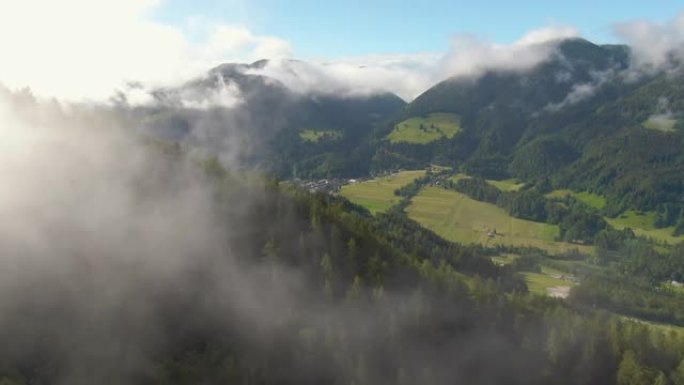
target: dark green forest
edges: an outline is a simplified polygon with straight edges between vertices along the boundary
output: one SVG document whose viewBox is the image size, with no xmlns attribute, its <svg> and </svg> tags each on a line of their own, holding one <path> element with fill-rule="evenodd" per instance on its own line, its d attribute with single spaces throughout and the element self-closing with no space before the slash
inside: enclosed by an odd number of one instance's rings
<svg viewBox="0 0 684 385">
<path fill-rule="evenodd" d="M 179 290 L 167 287 L 157 293 L 151 307 L 156 344 L 146 339 L 126 340 L 125 355 L 102 370 L 63 360 L 60 349 L 66 349 L 54 326 L 66 327 L 76 311 L 68 306 L 45 310 L 41 301 L 18 301 L 17 318 L 46 313 L 50 316 L 2 327 L 3 340 L 11 342 L 0 351 L 0 371 L 4 384 L 51 384 L 62 375 L 75 372 L 92 383 L 186 384 L 211 383 L 280 384 L 461 383 L 577 383 L 600 384 L 665 383 L 680 384 L 684 376 L 684 336 L 623 319 L 583 304 L 584 283 L 568 302 L 528 295 L 523 281 L 510 269 L 494 266 L 487 257 L 490 250 L 447 243 L 397 212 L 372 217 L 364 210 L 336 198 L 285 187 L 272 180 L 246 185 L 214 161 L 202 162 L 215 191 L 216 209 L 231 223 L 240 223 L 239 232 L 228 231 L 231 247 L 240 249 L 239 262 L 265 293 L 282 293 L 277 308 L 245 313 L 231 296 L 216 296 L 217 284 L 210 273 L 228 255 L 199 256 Z M 246 211 L 236 210 L 231 203 L 245 195 L 260 196 Z M 126 361 L 132 352 L 146 363 L 144 370 Z M 681 317 L 675 309 L 655 304 L 657 308 L 673 310 L 668 316 Z M 601 301 L 587 281 L 592 301 Z"/>
</svg>

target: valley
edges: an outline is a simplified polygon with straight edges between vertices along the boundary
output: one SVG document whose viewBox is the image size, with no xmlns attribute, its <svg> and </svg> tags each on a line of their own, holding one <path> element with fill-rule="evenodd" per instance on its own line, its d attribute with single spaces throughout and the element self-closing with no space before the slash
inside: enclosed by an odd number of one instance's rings
<svg viewBox="0 0 684 385">
<path fill-rule="evenodd" d="M 684 385 L 684 27 L 684 13 L 669 24 L 642 24 L 618 27 L 624 34 L 668 35 L 647 45 L 595 44 L 558 25 L 533 31 L 508 45 L 475 37 L 452 38 L 447 52 L 372 54 L 345 59 L 344 42 L 353 32 L 315 36 L 340 57 L 313 62 L 290 58 L 307 51 L 291 42 L 248 27 L 200 26 L 210 18 L 190 19 L 185 27 L 198 35 L 178 42 L 191 55 L 202 55 L 187 66 L 214 65 L 175 82 L 128 79 L 106 99 L 50 99 L 27 88 L 0 88 L 0 155 L 0 219 L 0 385 L 168 385 L 235 384 L 253 385 L 494 384 Z M 399 4 L 382 5 L 383 17 L 364 24 L 377 29 Z M 56 79 L 51 70 L 61 68 L 59 60 L 32 77 Z M 172 60 L 151 72 L 183 71 Z M 287 4 L 301 13 L 315 8 L 334 15 L 325 8 Z M 304 38 L 311 32 L 304 22 L 296 28 Z M 656 62 L 644 62 L 644 54 L 661 54 Z M 422 31 L 401 27 L 419 40 Z M 105 35 L 117 37 L 125 26 Z M 84 84 L 68 84 L 74 93 Z M 91 66 L 106 74 L 107 65 Z M 664 44 L 678 46 L 661 53 Z"/>
<path fill-rule="evenodd" d="M 468 180 L 473 180 L 471 176 L 441 168 L 432 168 L 427 174 L 424 170 L 406 171 L 342 187 L 340 195 L 368 209 L 375 215 L 387 212 L 393 207 L 401 207 L 406 216 L 445 239 L 452 242 L 477 245 L 497 251 L 491 258 L 495 264 L 519 270 L 532 294 L 563 298 L 570 296 L 574 287 L 581 285 L 583 279 L 595 280 L 611 272 L 604 263 L 595 263 L 609 252 L 601 242 L 600 246 L 560 241 L 560 228 L 556 225 L 513 217 L 504 209 L 494 204 L 473 199 L 464 193 L 446 187 Z M 656 212 L 640 213 L 628 211 L 613 218 L 604 217 L 606 222 L 615 229 L 621 231 L 627 228 L 654 250 L 669 253 L 673 245 L 682 241 L 682 236 L 671 236 L 672 228 L 655 229 Z M 572 201 L 598 213 L 606 207 L 606 200 L 602 196 L 586 192 L 576 192 L 569 190 L 554 190 L 541 198 L 557 204 L 565 205 Z M 516 180 L 497 181 L 491 180 L 485 182 L 503 192 L 519 194 L 525 188 L 523 183 Z M 405 196 L 404 190 L 412 192 Z M 610 305 L 611 312 L 617 310 Z"/>
<path fill-rule="evenodd" d="M 512 217 L 502 209 L 493 204 L 475 200 L 462 193 L 435 185 L 422 188 L 418 194 L 411 198 L 411 204 L 406 207 L 407 214 L 413 219 L 451 241 L 462 243 L 474 243 L 493 246 L 500 244 L 510 246 L 525 246 L 536 247 L 554 253 L 577 249 L 584 253 L 593 254 L 593 248 L 586 245 L 555 241 L 559 234 L 557 226 Z M 423 169 L 413 171 L 404 171 L 391 175 L 343 186 L 341 190 L 341 195 L 353 202 L 369 209 L 373 213 L 384 212 L 401 201 L 400 197 L 395 194 L 395 190 L 407 185 L 426 173 Z M 619 230 L 629 228 L 638 236 L 673 245 L 684 240 L 684 236 L 672 236 L 673 227 L 656 228 L 654 224 L 657 218 L 657 212 L 637 212 L 629 210 L 613 218 L 604 217 L 609 224 Z M 605 197 L 587 192 L 575 192 L 568 190 L 555 190 L 544 195 L 549 200 L 556 201 L 571 197 L 596 210 L 602 210 L 606 205 Z M 518 192 L 525 184 L 514 180 L 486 180 L 489 184 L 504 192 Z M 446 178 L 453 182 L 471 178 L 467 175 L 460 173 Z M 492 237 L 490 231 L 497 229 L 497 235 Z"/>
<path fill-rule="evenodd" d="M 400 201 L 400 198 L 394 194 L 395 190 L 407 185 L 425 174 L 425 170 L 416 170 L 412 171 L 405 171 L 357 183 L 348 184 L 342 187 L 340 191 L 341 195 L 353 202 L 368 209 L 373 214 L 385 212 Z"/>
<path fill-rule="evenodd" d="M 341 139 L 341 134 L 339 131 L 331 130 L 319 130 L 305 129 L 299 133 L 299 136 L 303 141 L 308 142 L 316 143 L 320 141 L 333 141 Z"/>
<path fill-rule="evenodd" d="M 552 252 L 562 252 L 579 246 L 554 241 L 560 232 L 557 226 L 520 219 L 509 216 L 504 210 L 491 204 L 474 200 L 461 193 L 437 187 L 425 187 L 412 199 L 412 203 L 406 210 L 409 217 L 448 240 L 455 242 L 467 244 L 474 243 L 492 247 L 499 245 L 525 247 L 535 247 Z M 585 246 L 582 250 L 589 250 Z"/>
<path fill-rule="evenodd" d="M 443 113 L 432 113 L 424 117 L 417 117 L 405 120 L 397 124 L 387 138 L 392 143 L 399 143 L 403 142 L 408 143 L 425 144 L 433 142 L 442 138 L 451 139 L 460 131 L 460 118 L 457 114 Z"/>
</svg>

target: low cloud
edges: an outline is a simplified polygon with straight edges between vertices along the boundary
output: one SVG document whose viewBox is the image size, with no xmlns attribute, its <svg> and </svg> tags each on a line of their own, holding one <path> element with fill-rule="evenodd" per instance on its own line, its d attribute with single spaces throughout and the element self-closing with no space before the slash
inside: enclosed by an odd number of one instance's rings
<svg viewBox="0 0 684 385">
<path fill-rule="evenodd" d="M 522 71 L 529 69 L 546 60 L 551 56 L 560 40 L 578 36 L 579 32 L 575 28 L 560 26 L 552 26 L 531 31 L 510 45 L 502 45 L 480 39 L 471 35 L 458 36 L 453 39 L 451 48 L 447 54 L 442 58 L 437 77 L 473 77 L 478 76 L 487 71 L 497 70 Z"/>
<path fill-rule="evenodd" d="M 677 116 L 681 117 L 681 113 L 676 112 L 671 110 L 669 98 L 664 97 L 660 97 L 655 107 L 655 111 L 644 123 L 644 127 L 665 131 L 673 131 L 678 121 Z"/>
<path fill-rule="evenodd" d="M 117 94 L 133 106 L 155 102 L 149 90 L 182 84 L 186 80 L 200 76 L 212 67 L 225 62 L 248 62 L 265 58 L 274 60 L 261 72 L 279 80 L 296 91 L 364 95 L 380 92 L 394 92 L 406 100 L 411 100 L 437 82 L 451 76 L 472 76 L 490 69 L 524 69 L 534 65 L 548 55 L 547 41 L 575 35 L 576 31 L 563 27 L 552 27 L 530 32 L 512 45 L 501 45 L 471 37 L 463 36 L 455 38 L 449 51 L 445 53 L 379 55 L 330 61 L 295 62 L 284 60 L 293 56 L 294 49 L 289 42 L 281 38 L 256 34 L 244 26 L 226 25 L 206 20 L 194 22 L 192 26 L 174 26 L 155 21 L 150 15 L 161 3 L 156 0 L 124 0 L 114 3 L 102 0 L 63 0 L 51 2 L 29 0 L 20 2 L 0 2 L 0 45 L 3 59 L 0 63 L 0 83 L 12 89 L 30 87 L 35 95 L 70 101 L 106 101 Z M 218 95 L 187 95 L 197 107 L 233 105 L 235 93 L 229 83 Z"/>
<path fill-rule="evenodd" d="M 632 48 L 632 68 L 642 71 L 650 71 L 662 69 L 675 59 L 680 61 L 684 59 L 684 11 L 668 22 L 662 23 L 656 23 L 644 20 L 639 20 L 615 24 L 614 31 L 616 35 Z"/>
<path fill-rule="evenodd" d="M 212 85 L 203 87 L 199 86 L 181 86 L 163 89 L 153 88 L 138 82 L 128 84 L 117 91 L 116 95 L 110 99 L 117 105 L 129 107 L 139 107 L 144 106 L 157 107 L 180 108 L 202 110 L 206 110 L 217 107 L 228 108 L 236 108 L 243 100 L 239 87 L 234 83 L 217 74 L 210 74 L 197 79 Z"/>
<path fill-rule="evenodd" d="M 267 283 L 275 267 L 245 264 L 253 258 L 240 233 L 251 223 L 254 207 L 263 203 L 264 191 L 254 184 L 244 193 L 238 185 L 231 186 L 231 196 L 236 204 L 218 207 L 213 185 L 191 159 L 166 154 L 159 145 L 151 145 L 125 125 L 126 119 L 107 109 L 73 106 L 68 114 L 58 105 L 37 103 L 28 95 L 9 95 L 0 88 L 0 181 L 5 188 L 0 189 L 0 315 L 1 362 L 40 367 L 32 376 L 42 376 L 57 384 L 136 383 L 137 376 L 153 371 L 152 360 L 172 342 L 163 326 L 192 319 L 181 304 L 192 304 L 194 311 L 204 311 L 227 330 L 241 330 L 243 324 L 267 334 L 286 316 L 288 306 L 297 306 L 303 279 L 284 267 L 278 269 L 278 289 Z M 175 320 L 167 312 L 180 305 Z"/>
<path fill-rule="evenodd" d="M 391 55 L 324 63 L 283 60 L 270 61 L 264 68 L 247 71 L 251 74 L 262 75 L 274 78 L 286 85 L 290 89 L 300 93 L 312 93 L 333 94 L 345 96 L 359 96 L 370 95 L 382 92 L 392 92 L 407 100 L 411 100 L 435 82 L 430 73 L 437 55 L 424 54 L 422 55 Z"/>
<path fill-rule="evenodd" d="M 380 92 L 393 92 L 409 102 L 436 83 L 450 77 L 476 77 L 489 70 L 524 71 L 549 58 L 554 51 L 555 41 L 580 35 L 573 27 L 554 25 L 530 31 L 512 44 L 499 44 L 470 35 L 459 35 L 453 38 L 447 52 L 378 55 L 334 60 L 311 60 L 307 63 L 287 60 L 296 54 L 295 47 L 283 38 L 257 34 L 242 25 L 227 25 L 196 17 L 183 26 L 163 24 L 150 16 L 160 4 L 159 0 L 124 0 L 114 3 L 103 0 L 63 0 L 51 2 L 29 0 L 20 2 L 0 2 L 0 45 L 3 59 L 0 63 L 0 82 L 12 89 L 28 87 L 37 95 L 71 101 L 108 101 L 114 95 L 132 105 L 143 105 L 155 102 L 151 90 L 179 85 L 190 79 L 203 76 L 209 68 L 228 62 L 249 62 L 261 59 L 272 59 L 268 66 L 251 72 L 274 77 L 294 90 L 307 93 L 314 92 L 347 95 L 367 95 Z M 666 26 L 654 26 L 641 22 L 637 32 L 625 35 L 651 50 L 651 56 L 659 58 L 668 46 L 681 41 L 682 20 L 682 16 Z M 187 107 L 231 106 L 240 101 L 231 84 L 226 84 L 219 94 L 188 95 Z M 653 39 L 660 41 L 653 49 Z"/>
<path fill-rule="evenodd" d="M 243 26 L 214 25 L 208 32 L 210 36 L 206 44 L 200 46 L 195 49 L 197 55 L 207 62 L 213 62 L 225 60 L 228 58 L 237 58 L 247 61 L 253 61 L 266 58 L 275 59 L 292 56 L 293 52 L 291 45 L 286 40 L 270 36 L 261 36 L 253 34 L 250 30 Z"/>
<path fill-rule="evenodd" d="M 620 75 L 620 68 L 613 68 L 605 71 L 594 72 L 590 74 L 591 80 L 587 82 L 574 84 L 563 100 L 557 103 L 549 103 L 542 111 L 554 112 L 558 111 L 566 107 L 583 101 L 592 97 L 608 82 Z M 556 75 L 556 81 L 560 83 L 566 82 L 573 77 L 570 72 L 561 72 Z"/>
<path fill-rule="evenodd" d="M 71 101 L 105 101 L 117 91 L 126 90 L 128 82 L 138 82 L 150 87 L 174 85 L 204 72 L 209 68 L 221 62 L 251 60 L 256 58 L 289 56 L 292 52 L 289 43 L 277 37 L 255 35 L 244 27 L 207 23 L 198 36 L 193 36 L 182 28 L 155 21 L 150 15 L 161 3 L 157 0 L 124 0 L 113 2 L 105 0 L 63 0 L 55 1 L 28 0 L 24 1 L 0 1 L 0 83 L 12 89 L 30 88 L 34 94 L 44 97 L 54 97 Z M 138 92 L 138 97 L 146 97 Z"/>
<path fill-rule="evenodd" d="M 555 26 L 532 31 L 511 45 L 502 45 L 469 36 L 459 36 L 453 39 L 450 49 L 444 53 L 379 55 L 330 61 L 296 62 L 284 60 L 294 55 L 294 47 L 286 40 L 278 37 L 256 34 L 245 26 L 223 24 L 195 17 L 182 26 L 165 24 L 155 20 L 151 15 L 160 4 L 159 0 L 124 0 L 114 3 L 103 0 L 63 0 L 55 1 L 28 0 L 20 2 L 0 1 L 0 45 L 3 59 L 0 63 L 0 83 L 12 89 L 30 87 L 35 95 L 70 101 L 108 101 L 114 94 L 123 95 L 132 106 L 154 102 L 149 90 L 181 84 L 189 79 L 200 76 L 210 68 L 225 62 L 247 62 L 263 59 L 275 59 L 261 72 L 279 80 L 296 91 L 364 95 L 380 92 L 394 92 L 406 100 L 411 100 L 434 84 L 450 76 L 476 76 L 484 71 L 500 69 L 523 70 L 536 64 L 548 56 L 551 50 L 547 42 L 578 34 L 573 28 Z M 205 96 L 204 100 L 193 102 L 199 107 L 231 105 L 234 93 L 227 84 L 226 90 L 219 95 L 187 95 L 192 99 L 197 96 Z"/>
<path fill-rule="evenodd" d="M 381 55 L 321 63 L 311 63 L 283 60 L 270 62 L 266 67 L 250 71 L 250 73 L 269 76 L 277 79 L 292 89 L 302 92 L 316 92 L 352 95 L 365 95 L 381 92 L 393 92 L 409 102 L 436 83 L 450 77 L 477 77 L 488 71 L 502 70 L 515 71 L 527 70 L 548 59 L 561 39 L 578 36 L 577 30 L 569 27 L 553 26 L 531 31 L 510 45 L 501 45 L 469 35 L 458 36 L 453 39 L 450 49 L 445 53 L 429 53 L 409 55 Z"/>
</svg>

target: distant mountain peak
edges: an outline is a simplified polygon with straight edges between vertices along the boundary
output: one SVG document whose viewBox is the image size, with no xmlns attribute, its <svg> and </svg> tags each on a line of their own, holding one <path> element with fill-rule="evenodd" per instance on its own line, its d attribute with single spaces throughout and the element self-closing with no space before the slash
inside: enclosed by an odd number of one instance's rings
<svg viewBox="0 0 684 385">
<path fill-rule="evenodd" d="M 558 46 L 558 52 L 563 55 L 566 59 L 589 62 L 601 67 L 606 65 L 610 61 L 624 67 L 628 64 L 629 56 L 629 47 L 621 45 L 598 45 L 582 38 L 570 38 L 562 40 Z"/>
<path fill-rule="evenodd" d="M 262 69 L 267 66 L 270 62 L 269 59 L 261 59 L 256 61 L 246 66 L 249 68 L 252 69 Z"/>
</svg>

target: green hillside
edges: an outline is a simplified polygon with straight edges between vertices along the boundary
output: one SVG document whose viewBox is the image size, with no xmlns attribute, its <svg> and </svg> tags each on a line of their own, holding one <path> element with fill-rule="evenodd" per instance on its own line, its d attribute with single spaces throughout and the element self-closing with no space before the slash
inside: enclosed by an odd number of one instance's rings
<svg viewBox="0 0 684 385">
<path fill-rule="evenodd" d="M 408 104 L 390 92 L 368 95 L 365 88 L 340 89 L 340 84 L 362 84 L 352 67 L 322 67 L 288 59 L 269 72 L 267 59 L 250 64 L 224 64 L 178 87 L 150 90 L 155 103 L 136 107 L 124 88 L 110 103 L 68 104 L 0 87 L 3 139 L 0 154 L 3 188 L 0 195 L 0 385 L 445 385 L 449 384 L 614 385 L 684 385 L 684 119 L 684 57 L 672 50 L 667 70 L 627 71 L 632 55 L 627 47 L 571 39 L 547 43 L 548 59 L 525 71 L 515 65 L 536 57 L 513 56 L 515 70 L 489 70 L 475 76 L 446 79 Z M 186 98 L 210 100 L 235 90 L 241 101 L 232 107 L 183 102 Z M 309 92 L 262 74 L 276 72 L 324 88 Z M 254 35 L 255 53 L 280 47 L 281 40 Z M 526 49 L 538 32 L 513 46 Z M 416 33 L 409 20 L 399 20 L 406 31 Z M 317 26 L 300 25 L 301 32 L 316 33 Z M 658 28 L 672 36 L 674 27 L 662 23 Z M 457 23 L 463 15 L 444 13 Z"/>
<path fill-rule="evenodd" d="M 565 189 L 561 189 L 559 190 L 555 190 L 545 195 L 547 198 L 554 199 L 558 199 L 570 196 L 587 205 L 598 210 L 603 209 L 606 205 L 606 199 L 600 195 L 584 191 L 582 192 L 577 192 Z"/>
<path fill-rule="evenodd" d="M 342 133 L 340 131 L 332 130 L 317 130 L 307 129 L 300 132 L 299 136 L 303 141 L 315 143 L 321 141 L 334 141 L 339 139 L 342 137 Z"/>
<path fill-rule="evenodd" d="M 505 180 L 487 180 L 487 182 L 502 191 L 509 192 L 519 191 L 523 187 L 525 183 L 521 183 L 516 179 L 509 179 Z"/>
<path fill-rule="evenodd" d="M 415 220 L 448 240 L 461 243 L 474 243 L 491 246 L 499 245 L 516 246 L 529 246 L 536 247 L 553 252 L 559 252 L 577 248 L 587 252 L 592 251 L 589 247 L 559 242 L 555 242 L 554 238 L 560 233 L 557 226 L 510 217 L 503 209 L 491 204 L 477 201 L 469 198 L 464 194 L 435 187 L 427 187 L 412 199 L 412 203 L 406 210 L 409 217 Z M 495 231 L 495 235 L 491 235 Z"/>
<path fill-rule="evenodd" d="M 423 144 L 433 142 L 442 138 L 452 139 L 460 130 L 460 119 L 458 115 L 449 113 L 431 113 L 424 117 L 414 117 L 403 121 L 397 124 L 392 132 L 387 137 L 391 143 L 399 143 L 401 142 Z"/>
<path fill-rule="evenodd" d="M 359 183 L 349 184 L 342 187 L 340 194 L 351 201 L 366 208 L 373 214 L 386 211 L 401 200 L 401 197 L 395 195 L 394 191 L 410 183 L 425 174 L 425 170 L 416 170 L 414 171 L 405 171 L 383 177 L 381 177 Z"/>
<path fill-rule="evenodd" d="M 662 116 L 652 116 L 642 124 L 644 128 L 666 132 L 674 132 L 676 128 L 677 120 L 670 117 L 660 115 Z"/>
<path fill-rule="evenodd" d="M 659 73 L 644 74 L 636 80 L 626 81 L 620 72 L 629 65 L 628 47 L 596 44 L 580 39 L 570 39 L 561 43 L 555 56 L 526 72 L 489 71 L 474 79 L 452 78 L 439 83 L 418 97 L 397 114 L 387 131 L 379 130 L 374 167 L 388 167 L 394 158 L 417 166 L 433 163 L 454 167 L 469 174 L 491 180 L 515 180 L 529 185 L 544 184 L 548 190 L 565 189 L 576 191 L 592 191 L 595 195 L 577 194 L 576 198 L 596 208 L 615 214 L 626 210 L 659 211 L 668 203 L 684 208 L 680 198 L 684 190 L 684 134 L 677 114 L 684 109 L 684 70 L 680 69 Z M 425 117 L 451 112 L 459 117 L 458 134 L 447 140 L 436 130 L 431 130 Z M 592 86 L 593 92 L 574 100 L 572 93 L 578 85 Z M 498 188 L 505 190 L 514 187 L 499 184 Z M 566 80 L 558 81 L 560 74 Z"/>
<path fill-rule="evenodd" d="M 674 226 L 660 228 L 656 228 L 655 223 L 658 215 L 654 212 L 637 212 L 633 210 L 629 210 L 614 218 L 605 218 L 616 229 L 631 228 L 637 236 L 641 236 L 664 242 L 671 244 L 675 244 L 684 241 L 684 236 L 673 236 Z"/>
</svg>

